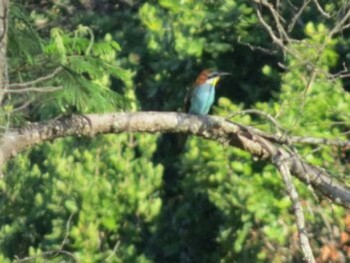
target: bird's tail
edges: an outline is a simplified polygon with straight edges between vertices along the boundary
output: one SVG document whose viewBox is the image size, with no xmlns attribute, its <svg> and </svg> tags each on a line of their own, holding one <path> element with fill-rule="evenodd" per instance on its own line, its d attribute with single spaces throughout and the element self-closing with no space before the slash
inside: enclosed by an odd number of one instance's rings
<svg viewBox="0 0 350 263">
<path fill-rule="evenodd" d="M 182 133 L 174 135 L 176 136 L 175 140 L 176 138 L 176 151 L 178 154 L 182 154 L 185 150 L 186 143 L 188 138 L 188 134 L 180 134 Z"/>
</svg>

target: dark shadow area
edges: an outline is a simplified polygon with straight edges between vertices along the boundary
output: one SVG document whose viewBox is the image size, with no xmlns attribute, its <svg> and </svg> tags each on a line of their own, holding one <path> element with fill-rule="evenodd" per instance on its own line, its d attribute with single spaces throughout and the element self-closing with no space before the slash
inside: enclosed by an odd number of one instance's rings
<svg viewBox="0 0 350 263">
<path fill-rule="evenodd" d="M 164 170 L 162 195 L 162 209 L 156 223 L 157 227 L 156 232 L 149 236 L 145 245 L 146 251 L 148 256 L 158 262 L 215 262 L 218 257 L 220 250 L 216 240 L 223 217 L 222 213 L 211 203 L 205 191 L 199 192 L 189 186 L 195 184 L 195 180 L 191 176 L 187 177 L 180 172 L 179 165 L 181 157 L 184 149 L 178 149 L 177 153 L 169 153 L 169 149 L 177 148 L 178 138 L 175 134 L 164 134 L 158 142 L 158 150 L 154 157 L 154 162 L 164 164 Z"/>
</svg>

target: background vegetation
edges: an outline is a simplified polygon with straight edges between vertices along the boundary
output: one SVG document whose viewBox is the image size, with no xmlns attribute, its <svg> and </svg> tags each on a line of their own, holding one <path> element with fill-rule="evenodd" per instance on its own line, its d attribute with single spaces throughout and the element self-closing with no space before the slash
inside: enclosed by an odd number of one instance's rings
<svg viewBox="0 0 350 263">
<path fill-rule="evenodd" d="M 32 0 L 13 2 L 10 10 L 8 55 L 10 82 L 25 82 L 55 73 L 51 78 L 40 82 L 45 88 L 61 87 L 54 92 L 25 92 L 8 94 L 1 109 L 2 132 L 30 121 L 46 120 L 67 114 L 78 113 L 146 110 L 165 111 L 181 110 L 187 88 L 203 68 L 214 68 L 233 73 L 219 83 L 216 102 L 211 114 L 226 116 L 251 108 L 268 113 L 279 122 L 278 128 L 261 115 L 238 114 L 230 118 L 239 123 L 254 126 L 267 132 L 348 140 L 350 102 L 348 81 L 337 74 L 350 60 L 350 34 L 346 29 L 329 38 L 329 33 L 350 7 L 344 0 L 318 1 L 331 18 L 323 17 L 314 5 L 307 6 L 293 26 L 293 19 L 304 1 L 284 1 L 278 9 L 285 20 L 282 25 L 290 26 L 289 36 L 296 40 L 285 45 L 292 53 L 277 47 L 259 21 L 255 11 L 257 7 L 271 25 L 275 25 L 273 17 L 264 6 L 254 6 L 253 1 L 231 0 L 174 1 L 170 0 L 146 1 Z M 68 138 L 45 144 L 18 156 L 7 164 L 0 185 L 0 262 L 29 260 L 33 262 L 187 262 L 301 262 L 291 205 L 279 174 L 271 164 L 254 160 L 248 153 L 198 138 L 188 138 L 185 151 L 179 154 L 174 137 L 167 135 L 124 134 L 87 138 Z M 349 259 L 350 222 L 344 209 L 318 197 L 312 189 L 295 180 L 304 207 L 312 246 L 319 262 L 344 262 Z M 323 145 L 313 146 L 302 145 L 294 149 L 310 163 L 321 166 L 334 173 L 346 184 L 349 171 L 349 149 Z"/>
</svg>

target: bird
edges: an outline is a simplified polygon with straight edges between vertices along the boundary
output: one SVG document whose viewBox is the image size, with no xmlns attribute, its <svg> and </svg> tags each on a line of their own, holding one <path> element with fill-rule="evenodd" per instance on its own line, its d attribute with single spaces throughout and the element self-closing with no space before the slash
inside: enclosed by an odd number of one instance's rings
<svg viewBox="0 0 350 263">
<path fill-rule="evenodd" d="M 204 69 L 198 76 L 193 86 L 189 89 L 185 98 L 185 111 L 191 114 L 200 115 L 207 115 L 211 107 L 214 102 L 215 96 L 215 88 L 221 77 L 225 75 L 231 75 L 227 72 L 221 72 L 215 71 L 208 69 Z"/>
</svg>

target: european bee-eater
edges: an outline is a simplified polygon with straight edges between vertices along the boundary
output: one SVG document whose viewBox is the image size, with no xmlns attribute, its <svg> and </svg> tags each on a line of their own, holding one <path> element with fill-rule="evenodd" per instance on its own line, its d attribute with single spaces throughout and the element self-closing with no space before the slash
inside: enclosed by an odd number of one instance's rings
<svg viewBox="0 0 350 263">
<path fill-rule="evenodd" d="M 195 83 L 193 87 L 189 91 L 185 99 L 185 111 L 193 114 L 200 115 L 207 115 L 211 107 L 214 102 L 215 96 L 215 87 L 220 79 L 221 76 L 226 75 L 230 75 L 230 73 L 213 71 L 206 69 L 201 72 L 197 78 Z"/>
</svg>

